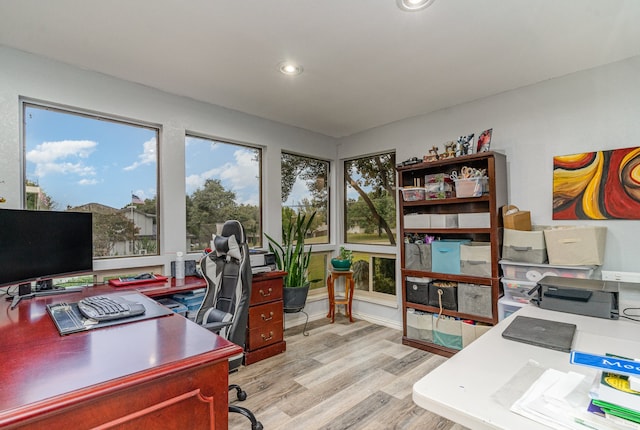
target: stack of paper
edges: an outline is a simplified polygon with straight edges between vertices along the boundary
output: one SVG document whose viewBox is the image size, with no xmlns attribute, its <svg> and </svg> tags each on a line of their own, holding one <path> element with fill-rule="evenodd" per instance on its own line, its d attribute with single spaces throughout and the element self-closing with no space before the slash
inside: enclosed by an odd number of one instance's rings
<svg viewBox="0 0 640 430">
<path fill-rule="evenodd" d="M 589 396 L 590 380 L 585 375 L 574 372 L 564 372 L 548 368 L 520 399 L 515 402 L 511 408 L 512 411 L 555 429 L 564 430 L 568 429 L 575 430 L 595 429 L 610 430 L 635 430 L 639 428 L 633 423 L 626 421 L 615 421 L 593 413 L 588 410 L 591 400 Z"/>
</svg>

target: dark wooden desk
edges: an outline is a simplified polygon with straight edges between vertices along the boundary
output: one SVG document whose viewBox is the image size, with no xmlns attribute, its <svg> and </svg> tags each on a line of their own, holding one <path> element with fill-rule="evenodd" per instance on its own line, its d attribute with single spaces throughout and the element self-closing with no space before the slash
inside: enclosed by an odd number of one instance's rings
<svg viewBox="0 0 640 430">
<path fill-rule="evenodd" d="M 83 292 L 24 300 L 13 310 L 9 309 L 10 303 L 2 298 L 0 308 L 0 428 L 54 429 L 59 428 L 179 429 L 192 428 L 227 429 L 228 399 L 228 357 L 243 352 L 241 348 L 178 315 L 174 315 L 98 329 L 61 337 L 46 310 L 46 304 L 77 301 L 81 296 L 117 291 L 108 285 L 88 288 Z M 168 287 L 150 285 L 134 288 L 148 295 L 170 294 L 179 291 Z"/>
</svg>

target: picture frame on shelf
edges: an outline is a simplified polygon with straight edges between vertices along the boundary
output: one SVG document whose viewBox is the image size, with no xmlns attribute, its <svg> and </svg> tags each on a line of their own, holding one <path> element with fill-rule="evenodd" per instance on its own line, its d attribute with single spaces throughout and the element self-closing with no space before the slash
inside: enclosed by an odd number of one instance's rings
<svg viewBox="0 0 640 430">
<path fill-rule="evenodd" d="M 477 141 L 476 149 L 476 153 L 486 152 L 490 151 L 490 146 L 492 135 L 492 129 L 487 129 L 480 134 Z"/>
</svg>

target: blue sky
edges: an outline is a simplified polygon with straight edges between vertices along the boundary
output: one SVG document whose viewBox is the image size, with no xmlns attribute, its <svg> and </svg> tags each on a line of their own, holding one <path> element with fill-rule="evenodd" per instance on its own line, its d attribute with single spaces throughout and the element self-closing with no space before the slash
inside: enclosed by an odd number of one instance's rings
<svg viewBox="0 0 640 430">
<path fill-rule="evenodd" d="M 40 185 L 41 189 L 57 203 L 55 209 L 63 210 L 68 206 L 77 206 L 89 203 L 98 203 L 117 208 L 125 207 L 130 203 L 132 193 L 144 200 L 155 196 L 157 188 L 156 133 L 154 129 L 107 121 L 28 106 L 25 112 L 26 166 L 26 178 Z M 186 137 L 186 190 L 189 195 L 202 186 L 207 178 L 220 179 L 225 189 L 235 192 L 237 203 L 255 205 L 259 203 L 258 182 L 259 167 L 255 160 L 255 150 L 237 145 L 215 143 L 211 140 Z M 295 204 L 308 194 L 305 184 L 298 180 L 287 203 Z"/>
</svg>

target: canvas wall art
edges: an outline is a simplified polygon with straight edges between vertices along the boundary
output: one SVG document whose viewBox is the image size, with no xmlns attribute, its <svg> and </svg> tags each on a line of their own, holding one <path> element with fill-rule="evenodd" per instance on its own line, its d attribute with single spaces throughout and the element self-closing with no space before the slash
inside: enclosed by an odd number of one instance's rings
<svg viewBox="0 0 640 430">
<path fill-rule="evenodd" d="M 640 147 L 627 148 L 559 156 L 554 157 L 553 163 L 553 220 L 590 220 L 613 219 L 640 219 Z"/>
</svg>

